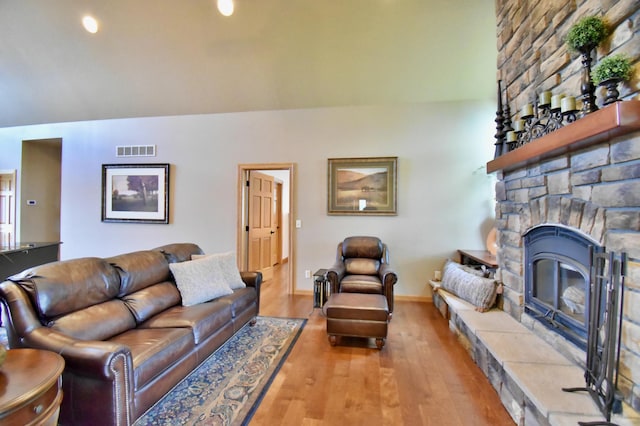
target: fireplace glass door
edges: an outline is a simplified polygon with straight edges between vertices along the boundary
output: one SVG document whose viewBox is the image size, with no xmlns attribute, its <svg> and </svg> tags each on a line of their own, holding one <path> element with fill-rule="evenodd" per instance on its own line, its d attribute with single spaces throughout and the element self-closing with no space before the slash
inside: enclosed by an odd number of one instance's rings
<svg viewBox="0 0 640 426">
<path fill-rule="evenodd" d="M 588 276 L 586 271 L 581 271 L 575 266 L 557 259 L 541 259 L 534 262 L 532 296 L 553 311 L 563 312 L 569 320 L 574 319 L 579 327 L 586 327 L 587 321 L 586 317 L 588 288 Z"/>
</svg>

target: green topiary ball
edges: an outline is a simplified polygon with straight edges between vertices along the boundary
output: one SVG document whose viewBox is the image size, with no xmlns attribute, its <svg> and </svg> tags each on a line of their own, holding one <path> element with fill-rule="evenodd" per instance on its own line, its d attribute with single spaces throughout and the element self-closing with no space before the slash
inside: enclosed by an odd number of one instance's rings
<svg viewBox="0 0 640 426">
<path fill-rule="evenodd" d="M 566 41 L 569 47 L 573 50 L 579 52 L 589 51 L 599 45 L 608 35 L 608 29 L 606 23 L 601 17 L 595 16 L 588 16 L 583 18 L 571 27 L 566 37 Z"/>
<path fill-rule="evenodd" d="M 618 79 L 622 81 L 627 81 L 631 78 L 633 69 L 630 58 L 623 54 L 615 54 L 617 55 L 608 56 L 602 59 L 594 68 L 591 74 L 591 76 L 595 84 L 597 84 L 610 79 Z"/>
</svg>

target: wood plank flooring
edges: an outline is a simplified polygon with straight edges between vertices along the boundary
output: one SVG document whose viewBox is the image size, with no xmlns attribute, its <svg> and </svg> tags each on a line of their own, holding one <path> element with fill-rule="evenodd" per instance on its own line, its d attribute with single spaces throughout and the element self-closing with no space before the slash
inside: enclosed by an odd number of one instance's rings
<svg viewBox="0 0 640 426">
<path fill-rule="evenodd" d="M 262 286 L 260 314 L 266 316 L 289 317 L 308 317 L 308 322 L 287 360 L 276 377 L 249 425 L 436 425 L 449 426 L 486 425 L 497 426 L 514 424 L 491 385 L 448 328 L 447 322 L 430 303 L 397 301 L 386 344 L 382 351 L 376 350 L 374 340 L 342 339 L 336 347 L 330 346 L 326 335 L 325 320 L 318 308 L 312 312 L 312 296 L 286 295 L 287 264 L 275 270 L 274 279 Z"/>
</svg>

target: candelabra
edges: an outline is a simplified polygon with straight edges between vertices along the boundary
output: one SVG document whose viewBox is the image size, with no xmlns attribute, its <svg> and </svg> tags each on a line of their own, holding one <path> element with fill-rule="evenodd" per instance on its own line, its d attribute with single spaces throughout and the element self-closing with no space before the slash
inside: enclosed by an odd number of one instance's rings
<svg viewBox="0 0 640 426">
<path fill-rule="evenodd" d="M 543 92 L 540 96 L 540 101 L 536 100 L 533 104 L 526 104 L 523 108 L 520 114 L 520 119 L 513 122 L 513 131 L 506 132 L 506 142 L 508 151 L 513 150 L 563 127 L 564 125 L 575 121 L 577 111 L 574 97 L 565 97 L 562 95 L 551 96 L 551 92 Z"/>
<path fill-rule="evenodd" d="M 501 86 L 502 80 L 498 80 L 497 101 L 498 109 L 497 107 L 495 122 L 496 122 L 495 149 L 494 158 L 497 158 L 507 152 L 506 136 L 513 131 L 509 103 L 508 91 L 505 89 L 505 105 L 503 109 L 502 96 L 502 91 Z"/>
<path fill-rule="evenodd" d="M 501 84 L 502 80 L 498 80 L 497 95 L 497 106 L 496 117 L 494 121 L 496 122 L 496 132 L 495 137 L 496 141 L 494 145 L 495 145 L 495 149 L 494 158 L 501 156 L 504 152 L 504 145 L 506 133 L 504 129 L 504 125 L 501 88 Z"/>
</svg>

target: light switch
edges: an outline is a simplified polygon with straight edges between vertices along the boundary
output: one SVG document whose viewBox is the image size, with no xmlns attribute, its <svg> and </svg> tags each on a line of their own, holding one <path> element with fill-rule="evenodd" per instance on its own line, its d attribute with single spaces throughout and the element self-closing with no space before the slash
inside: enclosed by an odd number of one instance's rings
<svg viewBox="0 0 640 426">
<path fill-rule="evenodd" d="M 299 220 L 296 220 L 295 224 L 296 228 L 301 228 L 302 225 L 301 220 L 297 219 Z"/>
</svg>

